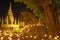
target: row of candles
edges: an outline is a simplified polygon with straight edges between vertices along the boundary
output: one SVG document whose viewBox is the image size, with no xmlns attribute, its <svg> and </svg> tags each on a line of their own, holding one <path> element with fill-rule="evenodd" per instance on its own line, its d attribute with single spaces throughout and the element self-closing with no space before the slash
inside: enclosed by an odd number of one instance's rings
<svg viewBox="0 0 60 40">
<path fill-rule="evenodd" d="M 13 40 L 14 34 L 17 38 L 17 40 L 28 38 L 37 39 L 39 36 L 40 35 L 36 36 L 38 35 L 25 35 L 24 37 L 24 34 L 20 34 L 20 32 L 19 31 L 15 32 L 11 31 L 0 31 L 0 40 L 4 40 L 5 36 L 6 37 L 8 38 L 6 39 Z M 56 36 L 52 39 L 52 35 L 49 35 L 49 36 L 46 34 L 44 34 L 43 37 L 47 37 L 51 40 L 51 39 L 54 40 L 58 40 L 59 36 L 58 35 Z M 43 38 L 39 40 L 44 40 L 44 38 Z"/>
</svg>

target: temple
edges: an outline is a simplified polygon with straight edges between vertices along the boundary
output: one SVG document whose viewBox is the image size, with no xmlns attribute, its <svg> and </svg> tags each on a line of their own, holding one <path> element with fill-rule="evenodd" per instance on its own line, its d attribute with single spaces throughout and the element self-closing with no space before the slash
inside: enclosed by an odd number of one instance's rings
<svg viewBox="0 0 60 40">
<path fill-rule="evenodd" d="M 35 16 L 31 13 L 28 11 L 22 11 L 20 14 L 19 18 L 17 20 L 13 15 L 13 14 L 11 6 L 11 1 L 10 4 L 9 8 L 8 13 L 5 18 L 4 20 L 3 16 L 0 21 L 1 21 L 1 27 L 7 29 L 5 28 L 15 30 L 20 30 L 21 26 L 23 26 L 23 27 L 27 25 L 34 25 L 35 23 L 35 26 L 41 26 L 41 22 L 40 24 L 39 22 Z"/>
<path fill-rule="evenodd" d="M 11 7 L 11 3 L 10 1 L 10 6 L 8 12 L 8 13 L 5 18 L 5 19 L 4 21 L 3 16 L 1 22 L 1 27 L 4 28 L 9 28 L 7 29 L 12 28 L 14 30 L 19 30 L 19 19 L 17 23 L 16 18 L 14 18 L 13 13 Z"/>
</svg>

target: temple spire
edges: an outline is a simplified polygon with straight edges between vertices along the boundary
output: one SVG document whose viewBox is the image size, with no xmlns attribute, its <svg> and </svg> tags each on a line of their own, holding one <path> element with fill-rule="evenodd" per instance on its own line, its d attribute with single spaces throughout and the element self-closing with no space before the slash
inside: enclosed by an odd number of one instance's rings
<svg viewBox="0 0 60 40">
<path fill-rule="evenodd" d="M 16 17 L 15 20 L 15 24 L 17 24 L 16 21 Z"/>
<path fill-rule="evenodd" d="M 11 6 L 11 1 L 10 4 L 9 11 L 12 11 Z"/>
<path fill-rule="evenodd" d="M 14 18 L 13 13 L 11 7 L 12 9 L 12 5 L 11 4 L 13 3 L 10 2 L 9 10 L 8 13 L 9 19 L 12 25 L 14 21 Z"/>
</svg>

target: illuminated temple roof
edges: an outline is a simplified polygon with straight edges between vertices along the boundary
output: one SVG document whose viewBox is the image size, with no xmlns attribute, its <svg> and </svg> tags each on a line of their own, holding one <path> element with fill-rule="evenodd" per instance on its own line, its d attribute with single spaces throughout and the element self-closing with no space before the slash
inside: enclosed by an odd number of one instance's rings
<svg viewBox="0 0 60 40">
<path fill-rule="evenodd" d="M 11 3 L 10 1 L 10 5 L 7 16 L 5 17 L 8 17 L 11 23 L 14 21 L 13 13 L 11 7 Z M 7 21 L 7 18 L 6 19 Z"/>
<path fill-rule="evenodd" d="M 18 19 L 14 18 L 13 13 L 11 7 L 11 1 L 10 4 L 9 8 L 8 13 L 5 18 L 5 19 L 4 21 L 2 16 L 2 22 L 1 27 L 13 28 L 14 30 L 17 29 L 18 31 L 20 26 L 24 26 L 26 24 L 36 24 L 38 22 L 37 19 L 33 14 L 26 10 L 27 11 L 22 11 L 20 14 L 19 18 Z"/>
<path fill-rule="evenodd" d="M 9 6 L 8 14 L 6 16 L 4 21 L 2 16 L 2 24 L 1 24 L 1 27 L 4 27 L 4 28 L 13 28 L 13 30 L 19 30 L 19 20 L 18 23 L 17 23 L 16 19 L 14 21 L 13 13 L 11 8 L 11 2 L 10 2 L 10 6 Z M 5 22 L 4 22 L 5 21 Z"/>
</svg>

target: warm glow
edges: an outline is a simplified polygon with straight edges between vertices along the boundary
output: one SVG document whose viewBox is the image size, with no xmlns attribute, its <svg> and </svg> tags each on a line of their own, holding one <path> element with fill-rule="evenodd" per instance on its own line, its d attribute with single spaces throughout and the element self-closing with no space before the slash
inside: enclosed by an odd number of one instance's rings
<svg viewBox="0 0 60 40">
<path fill-rule="evenodd" d="M 34 36 L 30 35 L 30 38 Z"/>
<path fill-rule="evenodd" d="M 25 36 L 25 38 L 28 38 L 28 36 Z"/>
<path fill-rule="evenodd" d="M 3 37 L 1 37 L 1 40 L 3 40 Z"/>
<path fill-rule="evenodd" d="M 12 25 L 14 31 L 15 30 L 19 30 L 19 25 Z"/>
<path fill-rule="evenodd" d="M 38 36 L 34 36 L 34 39 L 38 38 L 36 37 Z"/>
</svg>

